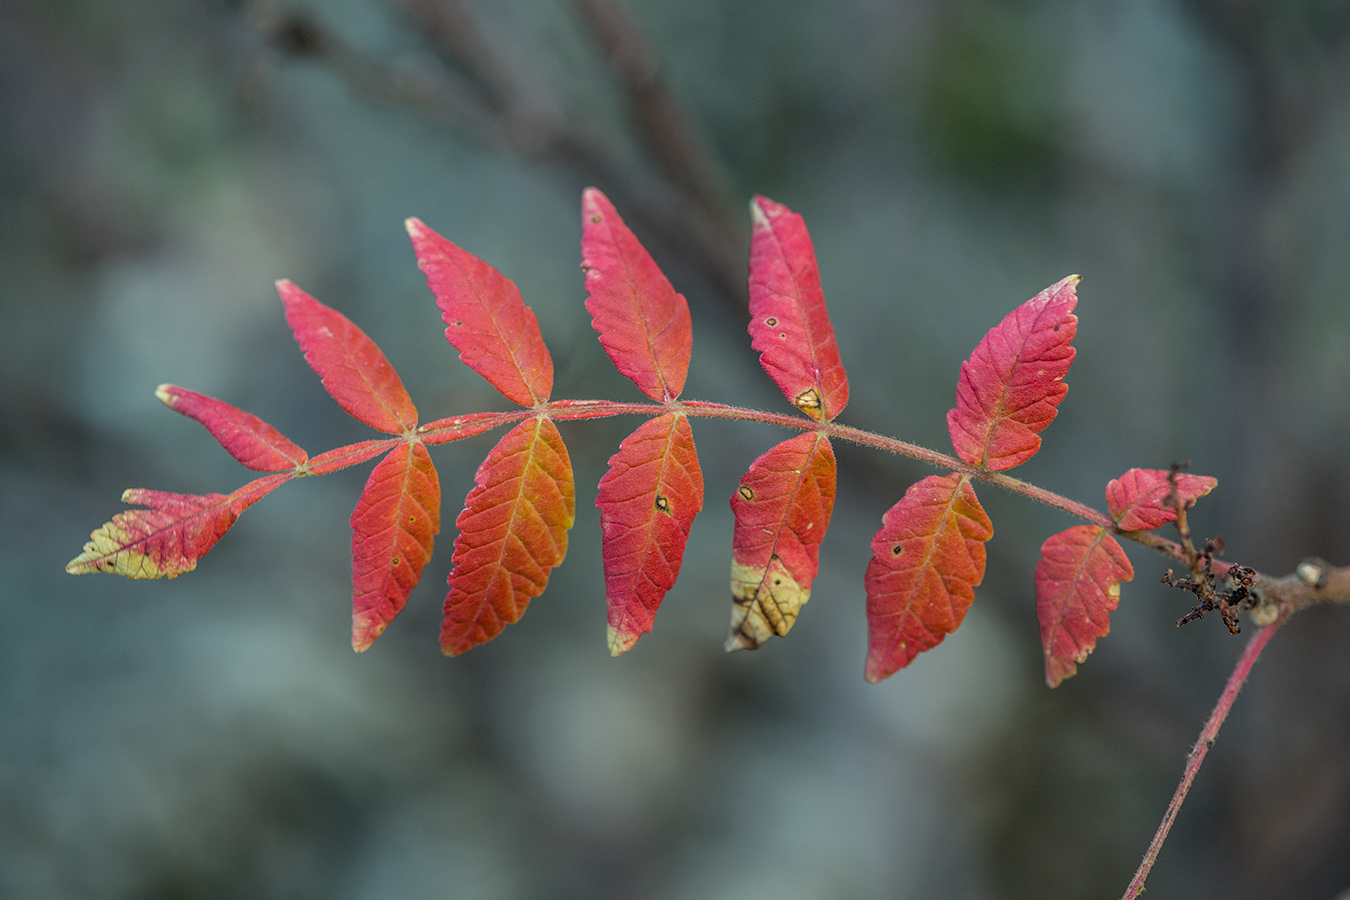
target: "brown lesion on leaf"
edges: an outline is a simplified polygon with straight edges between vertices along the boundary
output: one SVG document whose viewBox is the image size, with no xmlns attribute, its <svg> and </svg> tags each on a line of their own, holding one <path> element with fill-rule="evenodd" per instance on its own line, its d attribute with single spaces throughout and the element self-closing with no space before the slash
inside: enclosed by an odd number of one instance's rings
<svg viewBox="0 0 1350 900">
<path fill-rule="evenodd" d="M 805 411 L 819 411 L 822 407 L 822 401 L 819 391 L 813 387 L 801 392 L 794 398 L 793 402 L 796 407 Z"/>
<path fill-rule="evenodd" d="M 755 497 L 755 493 L 753 489 L 746 485 L 741 485 L 738 489 L 738 493 L 745 501 L 753 501 Z"/>
<path fill-rule="evenodd" d="M 809 587 L 803 588 L 789 572 L 776 553 L 765 568 L 744 565 L 732 560 L 731 587 L 733 603 L 730 631 L 725 646 L 727 652 L 745 649 L 756 649 L 772 637 L 785 637 L 795 622 L 801 607 L 810 599 Z"/>
<path fill-rule="evenodd" d="M 594 224 L 600 224 L 603 220 L 603 215 L 599 213 L 594 213 L 591 217 L 590 221 Z"/>
<path fill-rule="evenodd" d="M 770 316 L 765 319 L 765 325 L 769 327 L 775 327 L 778 323 L 777 318 Z"/>
<path fill-rule="evenodd" d="M 671 504 L 670 499 L 665 495 L 659 494 L 655 496 L 654 506 L 657 511 L 668 514 L 671 512 Z"/>
</svg>

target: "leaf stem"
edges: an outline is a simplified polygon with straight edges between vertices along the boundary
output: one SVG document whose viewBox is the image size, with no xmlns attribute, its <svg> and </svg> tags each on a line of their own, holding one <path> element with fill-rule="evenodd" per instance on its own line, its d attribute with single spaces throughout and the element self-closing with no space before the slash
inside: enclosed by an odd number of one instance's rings
<svg viewBox="0 0 1350 900">
<path fill-rule="evenodd" d="M 1123 531 L 1109 515 L 1061 495 L 1008 475 L 968 464 L 958 458 L 907 442 L 834 422 L 820 422 L 797 415 L 775 413 L 701 401 L 672 401 L 666 404 L 644 403 L 624 403 L 600 400 L 561 400 L 548 403 L 548 413 L 554 419 L 585 419 L 627 414 L 652 415 L 676 412 L 691 416 L 751 421 L 804 431 L 816 431 L 832 437 L 914 459 L 939 468 L 955 471 L 1061 510 L 1121 537 L 1137 542 L 1168 556 L 1185 562 L 1186 557 L 1179 544 L 1145 531 Z"/>
<path fill-rule="evenodd" d="M 1204 726 L 1190 754 L 1182 777 L 1142 860 L 1132 880 L 1123 895 L 1121 900 L 1135 900 L 1144 889 L 1144 883 L 1153 865 L 1184 800 L 1237 695 L 1262 651 L 1281 624 L 1288 618 L 1289 613 L 1286 609 L 1270 624 L 1253 635 L 1239 658 L 1219 700 Z"/>
<path fill-rule="evenodd" d="M 430 444 L 441 443 L 538 414 L 557 420 L 578 420 L 627 415 L 655 416 L 673 412 L 695 417 L 715 418 L 757 422 L 803 431 L 810 431 L 924 462 L 938 468 L 957 472 L 1053 507 L 1104 529 L 1117 536 L 1137 542 L 1164 555 L 1184 562 L 1188 559 L 1181 545 L 1147 531 L 1123 531 L 1109 515 L 1064 496 L 1002 473 L 971 465 L 958 458 L 907 442 L 831 421 L 819 422 L 800 415 L 777 413 L 703 401 L 673 400 L 665 403 L 562 399 L 548 402 L 542 409 L 472 414 L 440 420 L 421 426 L 417 431 L 419 438 Z"/>
</svg>

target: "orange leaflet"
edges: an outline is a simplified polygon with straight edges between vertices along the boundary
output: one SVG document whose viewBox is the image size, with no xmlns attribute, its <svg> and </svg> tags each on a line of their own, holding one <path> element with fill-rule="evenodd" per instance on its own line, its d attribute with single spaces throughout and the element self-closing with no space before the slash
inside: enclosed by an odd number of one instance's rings
<svg viewBox="0 0 1350 900">
<path fill-rule="evenodd" d="M 725 645 L 725 650 L 755 649 L 773 636 L 785 636 L 794 624 L 801 607 L 809 600 L 812 582 L 818 571 L 818 549 L 828 527 L 835 498 L 836 464 L 830 441 L 823 435 L 806 433 L 776 445 L 754 462 L 730 500 L 734 518 L 731 588 L 733 603 L 730 632 Z"/>
<path fill-rule="evenodd" d="M 224 448 L 240 463 L 255 471 L 276 472 L 295 468 L 307 460 L 306 452 L 260 418 L 214 398 L 170 384 L 165 384 L 156 389 L 156 397 L 170 408 L 203 424 Z"/>
<path fill-rule="evenodd" d="M 1076 333 L 1077 317 L 1073 314 L 1079 277 L 1074 274 L 1051 286 L 1014 310 L 983 338 L 968 361 L 961 365 L 957 394 L 957 406 L 947 414 L 949 433 L 958 455 L 969 464 L 997 471 L 1009 469 L 1031 458 L 1042 444 L 1038 433 L 1051 424 L 1068 389 L 1062 382 L 1077 351 L 1070 345 Z"/>
<path fill-rule="evenodd" d="M 72 574 L 106 572 L 134 579 L 173 578 L 195 569 L 198 560 L 228 531 L 242 512 L 278 486 L 294 476 L 289 472 L 266 476 L 248 483 L 230 494 L 185 495 L 142 489 L 129 489 L 122 494 L 122 501 L 147 508 L 124 510 L 91 534 L 82 554 L 67 564 L 66 571 Z"/>
<path fill-rule="evenodd" d="M 437 472 L 425 447 L 420 443 L 401 443 L 374 467 L 351 517 L 353 577 L 353 650 L 360 652 L 368 648 L 405 605 L 410 592 L 420 580 L 424 566 L 432 554 L 433 540 L 440 528 L 440 491 Z"/>
<path fill-rule="evenodd" d="M 447 326 L 446 338 L 459 351 L 463 362 L 487 380 L 506 397 L 524 406 L 536 406 L 547 400 L 552 389 L 553 366 L 533 311 L 524 304 L 518 288 L 495 268 L 455 245 L 413 217 L 405 221 L 417 258 Z"/>
<path fill-rule="evenodd" d="M 646 421 L 623 441 L 618 452 L 609 459 L 610 468 L 600 481 L 596 506 L 600 509 L 607 602 L 608 642 L 611 654 L 617 656 L 632 648 L 642 634 L 649 632 L 661 602 L 678 577 L 690 528 L 703 503 L 703 479 L 689 422 L 684 415 L 669 414 Z"/>
<path fill-rule="evenodd" d="M 1096 638 L 1105 636 L 1109 630 L 1109 615 L 1119 604 L 1120 582 L 1133 580 L 1134 571 L 1119 543 L 1099 526 L 1074 526 L 1044 541 L 1036 571 L 1037 609 L 1046 667 L 1046 681 L 1051 688 L 1076 673 L 1078 667 L 1095 648 Z"/>
<path fill-rule="evenodd" d="M 690 314 L 685 298 L 677 293 L 638 239 L 632 234 L 605 195 L 593 187 L 583 193 L 582 206 L 583 225 L 582 262 L 589 296 L 585 304 L 603 346 L 618 369 L 652 399 L 660 402 L 676 398 L 683 388 L 691 355 L 692 338 Z"/>
<path fill-rule="evenodd" d="M 277 287 L 286 309 L 286 318 L 309 364 L 321 377 L 324 388 L 349 414 L 376 429 L 391 433 L 405 432 L 416 426 L 418 414 L 399 376 L 377 345 L 358 327 L 339 312 L 321 303 L 288 280 L 280 280 Z"/>
<path fill-rule="evenodd" d="M 508 624 L 518 621 L 532 598 L 544 591 L 551 569 L 561 563 L 567 550 L 567 531 L 574 522 L 575 498 L 571 462 L 556 426 L 547 419 L 533 418 L 519 424 L 494 447 L 477 471 L 475 484 L 456 523 L 461 532 L 456 540 L 441 636 L 442 651 L 456 656 L 496 636 Z"/>
<path fill-rule="evenodd" d="M 813 246 L 802 217 L 770 199 L 758 195 L 751 204 L 753 222 L 749 281 L 752 347 L 760 353 L 762 366 L 793 404 L 818 421 L 827 421 L 838 415 L 848 402 L 848 383 L 824 300 Z"/>
<path fill-rule="evenodd" d="M 1109 483 L 1105 492 L 1109 512 L 1123 530 L 1152 530 L 1177 519 L 1169 471 L 1133 468 Z M 1183 507 L 1188 508 L 1217 486 L 1217 479 L 1207 476 L 1198 476 L 1178 472 L 1176 476 L 1176 492 Z"/>
<path fill-rule="evenodd" d="M 985 568 L 985 544 L 992 536 L 992 526 L 966 477 L 955 473 L 947 476 L 930 476 L 912 485 L 901 499 L 883 517 L 883 525 L 872 540 L 873 557 L 865 575 L 869 644 L 865 675 L 869 682 L 879 682 L 910 663 L 917 654 L 935 646 L 959 627 L 973 598 L 973 588 L 981 582 Z"/>
</svg>

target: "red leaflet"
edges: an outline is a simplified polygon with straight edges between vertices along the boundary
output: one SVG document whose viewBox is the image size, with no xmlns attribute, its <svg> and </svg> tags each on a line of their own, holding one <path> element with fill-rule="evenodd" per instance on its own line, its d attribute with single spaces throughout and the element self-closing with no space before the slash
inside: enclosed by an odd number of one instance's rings
<svg viewBox="0 0 1350 900">
<path fill-rule="evenodd" d="M 168 407 L 203 424 L 225 449 L 240 463 L 255 471 L 276 472 L 294 468 L 308 460 L 306 452 L 260 418 L 214 398 L 170 384 L 165 384 L 156 389 L 156 396 Z"/>
<path fill-rule="evenodd" d="M 765 197 L 757 196 L 751 204 L 753 223 L 749 281 L 752 347 L 761 353 L 761 364 L 792 403 L 819 422 L 837 417 L 848 402 L 848 383 L 823 297 L 813 246 L 801 216 Z"/>
<path fill-rule="evenodd" d="M 517 286 L 493 267 L 455 245 L 413 217 L 405 221 L 418 261 L 447 326 L 446 338 L 460 352 L 461 360 L 511 400 L 525 406 L 535 406 L 547 400 L 552 388 L 553 366 L 533 311 L 524 304 Z"/>
<path fill-rule="evenodd" d="M 575 497 L 571 462 L 555 425 L 547 419 L 532 418 L 516 426 L 494 447 L 477 471 L 475 484 L 456 523 L 461 532 L 456 540 L 441 636 L 442 651 L 456 656 L 496 636 L 508 624 L 518 621 L 531 599 L 543 592 L 551 569 L 561 563 L 567 550 L 567 531 L 574 522 Z"/>
<path fill-rule="evenodd" d="M 440 419 L 420 426 L 418 432 L 425 444 L 446 443 L 477 435 L 507 422 L 502 413 L 474 413 Z"/>
<path fill-rule="evenodd" d="M 305 469 L 309 475 L 323 475 L 364 462 L 391 449 L 394 439 L 384 439 L 354 443 L 322 453 L 310 459 Z"/>
<path fill-rule="evenodd" d="M 1109 615 L 1119 604 L 1120 582 L 1133 580 L 1133 568 L 1119 544 L 1099 526 L 1074 526 L 1044 541 L 1036 571 L 1037 609 L 1046 667 L 1046 681 L 1052 688 L 1077 672 L 1077 663 L 1083 663 L 1095 647 L 1096 640 L 1109 632 Z"/>
<path fill-rule="evenodd" d="M 288 472 L 256 479 L 230 494 L 187 495 L 140 489 L 129 489 L 122 494 L 122 501 L 147 508 L 124 510 L 91 534 L 82 554 L 67 564 L 66 571 L 72 574 L 85 574 L 98 571 L 122 575 L 134 579 L 172 578 L 195 569 L 197 562 L 235 522 L 241 513 L 276 487 L 294 476 Z"/>
<path fill-rule="evenodd" d="M 425 447 L 420 443 L 400 443 L 373 469 L 351 517 L 353 569 L 353 650 L 360 652 L 368 648 L 405 605 L 410 592 L 420 580 L 425 563 L 431 558 L 434 537 L 440 529 L 440 491 L 437 473 Z"/>
<path fill-rule="evenodd" d="M 596 506 L 600 509 L 607 602 L 608 642 L 611 654 L 617 656 L 630 649 L 643 633 L 650 632 L 656 611 L 678 576 L 692 522 L 703 505 L 703 479 L 689 422 L 684 415 L 669 414 L 646 421 L 623 441 L 600 482 Z"/>
<path fill-rule="evenodd" d="M 960 625 L 973 598 L 973 587 L 982 582 L 985 566 L 985 544 L 992 536 L 992 527 L 967 478 L 955 472 L 947 476 L 930 476 L 912 485 L 901 499 L 883 517 L 883 525 L 872 540 L 873 557 L 866 571 L 869 648 L 865 674 L 868 681 L 876 683 L 909 664 L 917 654 L 935 646 Z"/>
<path fill-rule="evenodd" d="M 818 571 L 818 547 L 828 527 L 835 498 L 836 463 L 829 440 L 823 435 L 807 433 L 777 444 L 754 462 L 730 500 L 734 518 L 731 588 L 733 603 L 730 631 L 725 650 L 755 649 L 773 636 L 785 636 L 794 624 L 801 607 L 809 600 L 812 582 Z"/>
<path fill-rule="evenodd" d="M 309 364 L 321 378 L 326 391 L 352 416 L 378 430 L 393 433 L 407 432 L 417 424 L 417 412 L 397 373 L 376 344 L 359 328 L 342 314 L 318 301 L 288 280 L 280 280 L 277 287 L 286 309 L 286 318 Z"/>
<path fill-rule="evenodd" d="M 603 346 L 617 368 L 651 398 L 659 402 L 676 398 L 683 388 L 691 355 L 692 337 L 690 315 L 686 299 L 675 290 L 643 246 L 624 223 L 605 195 L 593 187 L 583 193 L 582 206 L 583 225 L 582 262 L 589 296 L 585 304 Z"/>
<path fill-rule="evenodd" d="M 957 394 L 957 406 L 947 414 L 949 432 L 958 455 L 969 464 L 997 471 L 1009 469 L 1031 458 L 1042 444 L 1038 434 L 1051 423 L 1068 389 L 1062 382 L 1077 351 L 1070 345 L 1076 333 L 1077 317 L 1073 314 L 1079 277 L 1074 274 L 1051 286 L 1014 310 L 983 338 L 968 361 L 961 365 Z"/>
<path fill-rule="evenodd" d="M 1106 494 L 1109 512 L 1123 530 L 1150 530 L 1176 520 L 1176 510 L 1170 499 L 1172 488 L 1167 470 L 1153 470 L 1133 468 L 1108 484 Z M 1217 486 L 1217 478 L 1178 473 L 1176 477 L 1176 489 L 1183 507 L 1190 506 Z"/>
</svg>

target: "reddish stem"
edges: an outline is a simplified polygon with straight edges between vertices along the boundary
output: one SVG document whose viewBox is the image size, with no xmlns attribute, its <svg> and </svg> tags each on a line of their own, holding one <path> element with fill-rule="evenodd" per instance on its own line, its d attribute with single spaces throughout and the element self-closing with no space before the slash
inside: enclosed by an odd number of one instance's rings
<svg viewBox="0 0 1350 900">
<path fill-rule="evenodd" d="M 1204 726 L 1189 756 L 1185 770 L 1155 834 L 1122 900 L 1135 900 L 1144 889 L 1144 883 L 1152 867 L 1185 798 L 1236 697 L 1265 646 L 1289 614 L 1284 611 L 1275 621 L 1252 636 L 1230 675 L 1222 695 Z"/>
<path fill-rule="evenodd" d="M 441 420 L 421 426 L 417 433 L 428 443 L 439 443 L 453 438 L 440 432 L 460 426 L 469 418 L 483 420 L 498 417 L 500 423 L 519 420 L 535 414 L 543 414 L 554 420 L 573 420 L 611 417 L 618 415 L 659 415 L 674 411 L 690 416 L 751 421 L 805 431 L 811 431 L 914 459 L 986 482 L 1061 510 L 1122 537 L 1135 541 L 1174 559 L 1186 561 L 1185 553 L 1177 543 L 1145 531 L 1123 531 L 1109 515 L 1083 504 L 1008 475 L 968 464 L 958 458 L 907 442 L 833 422 L 819 422 L 799 415 L 776 413 L 708 402 L 677 400 L 663 403 L 563 399 L 551 401 L 542 409 L 480 414 Z"/>
</svg>

